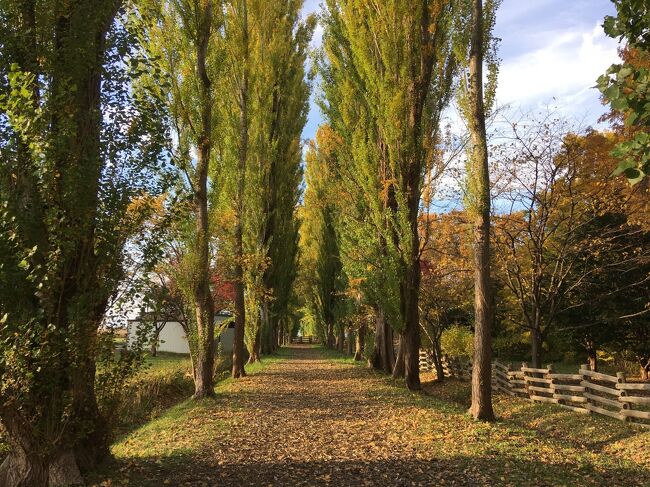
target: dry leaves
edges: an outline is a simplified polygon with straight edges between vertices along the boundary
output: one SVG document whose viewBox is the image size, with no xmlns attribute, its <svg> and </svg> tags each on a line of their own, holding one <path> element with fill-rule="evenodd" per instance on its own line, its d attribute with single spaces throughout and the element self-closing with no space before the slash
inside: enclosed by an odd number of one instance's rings
<svg viewBox="0 0 650 487">
<path fill-rule="evenodd" d="M 296 346 L 290 349 L 285 360 L 265 367 L 259 373 L 218 387 L 218 400 L 198 403 L 186 402 L 172 409 L 166 415 L 134 432 L 113 448 L 117 461 L 96 485 L 262 486 L 353 485 L 357 486 L 466 485 L 615 485 L 650 485 L 650 474 L 647 463 L 638 462 L 629 455 L 618 456 L 589 445 L 585 448 L 560 436 L 561 427 L 550 428 L 543 420 L 534 431 L 526 423 L 534 410 L 527 410 L 527 404 L 498 402 L 497 409 L 511 405 L 507 420 L 493 425 L 473 422 L 465 413 L 465 407 L 435 397 L 442 389 L 438 385 L 430 391 L 431 396 L 408 393 L 402 385 L 363 367 L 331 361 L 318 349 Z M 647 452 L 649 436 L 622 425 L 611 442 L 619 447 L 625 433 Z M 560 414 L 552 417 L 555 427 L 572 416 Z M 451 396 L 458 396 L 458 386 L 451 383 L 452 391 Z M 581 421 L 588 423 L 594 419 L 581 417 Z"/>
</svg>

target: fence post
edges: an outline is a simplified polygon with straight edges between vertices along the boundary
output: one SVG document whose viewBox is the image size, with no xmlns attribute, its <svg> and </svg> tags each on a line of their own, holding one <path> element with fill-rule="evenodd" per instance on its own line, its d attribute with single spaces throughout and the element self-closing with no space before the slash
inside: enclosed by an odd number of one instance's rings
<svg viewBox="0 0 650 487">
<path fill-rule="evenodd" d="M 548 371 L 545 375 L 544 373 L 544 378 L 549 379 L 551 383 L 548 383 L 549 393 L 551 397 L 555 398 L 555 387 L 554 382 L 556 381 L 550 377 L 554 372 L 554 368 L 553 364 L 548 364 L 547 367 Z M 560 404 L 560 400 L 557 400 L 557 403 Z"/>
<path fill-rule="evenodd" d="M 522 370 L 524 383 L 525 390 L 528 397 L 530 400 L 529 381 L 526 381 L 526 379 L 528 372 L 524 370 Z M 522 362 L 521 367 L 523 369 L 527 368 L 528 367 L 528 363 L 526 362 Z"/>
<path fill-rule="evenodd" d="M 585 404 L 585 405 L 589 415 L 593 414 L 593 412 L 589 407 L 592 403 L 592 402 L 588 397 Z M 583 364 L 580 366 L 580 370 L 590 370 L 590 365 L 588 364 Z M 588 382 L 590 382 L 590 376 L 583 374 L 582 375 L 582 380 Z M 585 385 L 585 391 L 588 391 L 588 389 Z"/>
<path fill-rule="evenodd" d="M 507 366 L 507 370 L 506 374 L 507 378 L 507 387 L 509 395 L 513 395 L 514 396 L 515 394 L 512 389 L 513 389 L 512 379 L 513 381 L 513 379 L 509 372 L 513 371 L 512 364 L 513 363 L 508 363 Z"/>
<path fill-rule="evenodd" d="M 619 398 L 627 395 L 627 391 L 625 389 L 621 389 L 618 401 L 621 405 L 621 409 L 632 409 L 633 404 L 626 402 L 622 402 Z M 616 375 L 619 383 L 625 383 L 626 381 L 625 372 L 617 372 Z M 625 415 L 621 415 L 621 419 L 626 422 L 630 421 L 630 417 Z"/>
</svg>

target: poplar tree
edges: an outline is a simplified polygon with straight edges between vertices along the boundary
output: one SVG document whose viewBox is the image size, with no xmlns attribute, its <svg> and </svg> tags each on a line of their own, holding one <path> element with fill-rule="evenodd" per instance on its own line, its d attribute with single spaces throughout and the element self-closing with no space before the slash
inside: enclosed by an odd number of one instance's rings
<svg viewBox="0 0 650 487">
<path fill-rule="evenodd" d="M 347 163 L 353 168 L 350 172 L 359 188 L 359 194 L 370 210 L 368 221 L 376 234 L 374 247 L 379 249 L 378 272 L 388 272 L 395 277 L 393 294 L 386 299 L 393 305 L 387 307 L 395 330 L 399 332 L 407 386 L 413 390 L 420 388 L 419 361 L 420 332 L 418 302 L 420 275 L 420 250 L 418 230 L 418 218 L 423 180 L 432 159 L 440 115 L 449 101 L 456 63 L 452 50 L 455 30 L 454 15 L 465 6 L 449 0 L 424 0 L 415 2 L 391 1 L 379 3 L 367 0 L 329 0 L 327 4 L 325 43 L 327 59 L 324 75 L 328 108 L 332 111 L 333 124 L 351 143 Z"/>
<path fill-rule="evenodd" d="M 130 32 L 130 17 L 119 1 L 80 0 L 73 2 L 3 1 L 0 11 L 0 229 L 0 419 L 11 450 L 0 467 L 0 485 L 35 487 L 84 483 L 80 475 L 107 455 L 112 433 L 98 393 L 107 369 L 97 370 L 104 348 L 113 360 L 112 342 L 106 345 L 100 332 L 107 307 L 126 273 L 125 262 L 129 252 L 146 254 L 148 237 L 153 229 L 143 230 L 151 210 L 150 197 L 162 189 L 160 171 L 165 165 L 160 156 L 166 133 L 160 123 L 165 111 L 138 85 L 142 70 L 136 67 L 142 55 Z"/>
<path fill-rule="evenodd" d="M 297 223 L 294 215 L 300 192 L 302 154 L 300 136 L 308 110 L 309 86 L 304 69 L 309 41 L 315 24 L 313 16 L 302 22 L 299 17 L 303 1 L 285 0 L 274 2 L 251 1 L 249 5 L 250 93 L 250 142 L 246 171 L 247 187 L 245 193 L 244 251 L 246 256 L 245 277 L 247 304 L 246 336 L 251 362 L 258 360 L 262 351 L 268 353 L 275 349 L 277 319 L 286 315 L 289 294 L 295 275 L 297 243 Z"/>
<path fill-rule="evenodd" d="M 491 331 L 494 312 L 492 308 L 493 296 L 490 275 L 490 185 L 486 128 L 486 113 L 491 107 L 496 85 L 497 63 L 494 39 L 491 34 L 499 1 L 488 0 L 484 9 L 482 0 L 472 0 L 467 31 L 471 34 L 468 42 L 469 56 L 465 57 L 466 50 L 460 50 L 460 63 L 469 58 L 460 88 L 461 106 L 463 114 L 468 123 L 471 141 L 468 159 L 467 210 L 473 221 L 474 236 L 475 300 L 474 352 L 472 378 L 472 401 L 469 413 L 476 419 L 492 421 L 494 417 L 491 399 Z M 484 96 L 483 64 L 485 60 L 490 70 L 486 96 Z"/>
<path fill-rule="evenodd" d="M 194 226 L 189 237 L 190 245 L 185 257 L 189 275 L 187 282 L 186 296 L 193 310 L 190 341 L 192 345 L 195 389 L 194 398 L 214 396 L 214 364 L 215 342 L 214 306 L 210 286 L 210 245 L 208 177 L 212 158 L 214 105 L 214 80 L 219 74 L 220 67 L 217 54 L 221 48 L 218 44 L 222 18 L 222 6 L 220 1 L 206 0 L 199 1 L 180 0 L 164 2 L 143 2 L 141 6 L 145 16 L 149 21 L 148 37 L 150 54 L 159 60 L 158 65 L 166 75 L 170 83 L 165 95 L 173 120 L 175 132 L 178 142 L 173 151 L 174 161 L 187 179 L 182 190 L 190 195 Z"/>
<path fill-rule="evenodd" d="M 235 292 L 235 324 L 233 340 L 232 365 L 232 378 L 238 378 L 246 376 L 244 364 L 246 308 L 244 272 L 246 263 L 244 243 L 245 207 L 249 152 L 250 130 L 250 101 L 251 97 L 250 76 L 251 68 L 250 31 L 248 15 L 250 0 L 234 0 L 225 4 L 224 36 L 226 72 L 223 85 L 221 112 L 223 116 L 223 130 L 226 139 L 222 149 L 225 170 L 230 173 L 229 177 L 232 188 L 233 213 L 235 220 L 233 240 L 233 276 Z"/>
<path fill-rule="evenodd" d="M 315 324 L 328 348 L 334 348 L 336 322 L 341 315 L 344 286 L 343 270 L 339 250 L 339 241 L 337 237 L 337 226 L 338 210 L 336 201 L 340 195 L 338 191 L 336 160 L 337 135 L 326 125 L 319 128 L 316 135 L 316 140 L 311 142 L 306 158 L 306 188 L 302 218 L 303 218 L 301 236 L 302 260 L 301 265 L 307 283 L 306 308 L 310 315 L 311 321 Z"/>
</svg>

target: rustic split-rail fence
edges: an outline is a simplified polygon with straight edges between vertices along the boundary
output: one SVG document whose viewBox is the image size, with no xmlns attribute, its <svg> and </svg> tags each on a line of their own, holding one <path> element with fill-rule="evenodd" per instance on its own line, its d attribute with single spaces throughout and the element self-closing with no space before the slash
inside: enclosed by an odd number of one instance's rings
<svg viewBox="0 0 650 487">
<path fill-rule="evenodd" d="M 307 344 L 318 343 L 319 341 L 317 337 L 313 336 L 298 336 L 296 337 L 291 337 L 291 343 L 300 344 Z"/>
<path fill-rule="evenodd" d="M 615 375 L 609 375 L 593 371 L 588 364 L 581 365 L 577 373 L 557 373 L 552 364 L 544 368 L 534 368 L 523 362 L 519 368 L 495 360 L 492 364 L 492 381 L 494 390 L 515 397 L 523 397 L 535 402 L 552 403 L 577 413 L 602 415 L 625 421 L 629 421 L 642 426 L 650 427 L 650 383 L 628 382 L 624 373 L 620 372 Z M 445 357 L 442 362 L 445 376 L 468 380 L 471 376 L 471 364 L 467 361 Z M 429 352 L 421 351 L 420 358 L 420 370 L 434 370 Z"/>
</svg>

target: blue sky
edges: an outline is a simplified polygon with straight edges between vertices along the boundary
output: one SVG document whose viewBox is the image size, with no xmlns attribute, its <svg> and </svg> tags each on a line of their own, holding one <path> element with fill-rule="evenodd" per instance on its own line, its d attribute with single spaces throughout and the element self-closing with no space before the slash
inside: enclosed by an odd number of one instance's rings
<svg viewBox="0 0 650 487">
<path fill-rule="evenodd" d="M 615 13 L 611 0 L 504 0 L 498 13 L 495 35 L 502 39 L 499 54 L 502 59 L 497 97 L 499 104 L 509 104 L 512 108 L 526 111 L 550 105 L 585 125 L 593 125 L 605 110 L 599 100 L 599 93 L 593 87 L 596 79 L 611 64 L 617 61 L 617 42 L 605 36 L 601 26 L 604 16 Z M 308 121 L 303 133 L 303 138 L 312 138 L 321 120 L 321 114 L 312 101 Z M 305 0 L 305 13 L 318 12 L 320 0 Z M 314 36 L 313 45 L 319 46 L 322 30 L 319 26 Z"/>
</svg>

